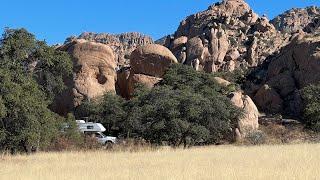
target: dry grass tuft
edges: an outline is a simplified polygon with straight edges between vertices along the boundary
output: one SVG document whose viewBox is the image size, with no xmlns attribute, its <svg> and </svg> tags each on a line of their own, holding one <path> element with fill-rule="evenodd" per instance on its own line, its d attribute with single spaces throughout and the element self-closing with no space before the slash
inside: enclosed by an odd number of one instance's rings
<svg viewBox="0 0 320 180">
<path fill-rule="evenodd" d="M 317 179 L 320 175 L 320 144 L 300 144 L 302 145 L 272 146 L 254 146 L 248 147 L 226 146 L 196 148 L 184 150 L 167 148 L 150 151 L 134 152 L 108 152 L 104 151 L 86 152 L 42 153 L 30 156 L 21 155 L 13 156 L 3 155 L 0 164 L 0 179 L 7 180 L 65 180 L 110 179 Z"/>
</svg>

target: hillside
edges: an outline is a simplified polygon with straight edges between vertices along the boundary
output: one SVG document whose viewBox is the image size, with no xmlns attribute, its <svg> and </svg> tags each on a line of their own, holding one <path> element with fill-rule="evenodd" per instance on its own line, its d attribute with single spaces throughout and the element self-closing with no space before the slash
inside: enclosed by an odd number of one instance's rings
<svg viewBox="0 0 320 180">
<path fill-rule="evenodd" d="M 0 151 L 9 151 L 13 153 L 20 151 L 50 150 L 56 147 L 86 148 L 86 144 L 77 131 L 75 120 L 86 117 L 89 121 L 101 122 L 107 129 L 106 133 L 125 139 L 134 139 L 148 142 L 157 146 L 167 145 L 175 147 L 184 146 L 243 143 L 253 140 L 252 144 L 267 143 L 266 139 L 279 138 L 274 142 L 281 143 L 284 137 L 290 139 L 284 143 L 307 141 L 318 141 L 315 134 L 320 131 L 320 13 L 319 7 L 296 8 L 289 10 L 270 21 L 265 15 L 261 17 L 243 0 L 225 0 L 212 5 L 205 10 L 186 17 L 172 34 L 154 42 L 151 37 L 136 32 L 119 34 L 85 32 L 76 37 L 70 37 L 61 45 L 51 47 L 24 29 L 6 29 L 0 41 Z M 60 128 L 66 125 L 71 129 L 63 133 Z"/>
</svg>

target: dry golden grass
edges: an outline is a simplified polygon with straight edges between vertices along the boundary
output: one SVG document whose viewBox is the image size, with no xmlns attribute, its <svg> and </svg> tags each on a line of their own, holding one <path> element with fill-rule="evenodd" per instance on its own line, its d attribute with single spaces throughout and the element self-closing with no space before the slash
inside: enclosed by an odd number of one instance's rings
<svg viewBox="0 0 320 180">
<path fill-rule="evenodd" d="M 30 156 L 0 156 L 0 180 L 81 180 L 110 179 L 192 179 L 286 179 L 319 179 L 320 175 L 320 144 L 304 144 L 302 145 L 274 146 L 244 147 L 228 146 L 196 148 L 185 150 L 162 149 L 157 151 L 141 152 L 129 153 L 131 152 L 123 152 L 113 153 L 101 151 L 97 152 L 76 152 L 54 153 L 43 153 Z"/>
</svg>

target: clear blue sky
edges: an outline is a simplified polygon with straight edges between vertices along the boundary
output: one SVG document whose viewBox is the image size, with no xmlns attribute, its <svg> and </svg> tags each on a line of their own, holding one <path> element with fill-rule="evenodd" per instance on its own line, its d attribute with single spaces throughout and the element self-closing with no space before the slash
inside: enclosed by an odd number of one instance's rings
<svg viewBox="0 0 320 180">
<path fill-rule="evenodd" d="M 74 35 L 78 35 L 82 32 L 103 32 L 116 33 L 136 31 L 150 35 L 155 39 L 174 32 L 178 28 L 179 22 L 187 16 L 199 11 L 207 9 L 208 6 L 218 1 L 216 0 L 4 0 L 1 2 L 0 19 L 0 28 L 2 32 L 4 27 L 17 28 L 23 27 L 36 35 L 38 39 L 45 40 L 50 44 L 58 43 L 62 43 L 67 36 Z M 246 0 L 258 14 L 266 14 L 271 18 L 293 7 L 302 7 L 314 5 L 320 6 L 320 0 Z"/>
</svg>

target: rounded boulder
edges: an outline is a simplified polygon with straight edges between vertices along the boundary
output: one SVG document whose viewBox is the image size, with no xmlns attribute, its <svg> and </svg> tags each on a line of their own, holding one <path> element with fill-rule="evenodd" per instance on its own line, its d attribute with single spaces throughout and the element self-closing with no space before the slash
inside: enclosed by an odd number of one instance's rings
<svg viewBox="0 0 320 180">
<path fill-rule="evenodd" d="M 133 74 L 142 74 L 150 76 L 157 77 L 161 78 L 164 74 L 166 70 L 170 67 L 171 64 L 178 63 L 177 59 L 176 58 L 169 49 L 163 46 L 156 44 L 149 44 L 151 45 L 142 46 L 133 51 L 130 58 L 130 62 Z"/>
</svg>

